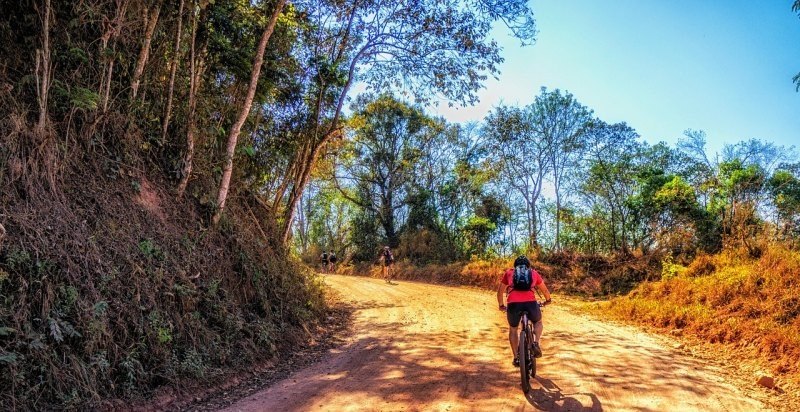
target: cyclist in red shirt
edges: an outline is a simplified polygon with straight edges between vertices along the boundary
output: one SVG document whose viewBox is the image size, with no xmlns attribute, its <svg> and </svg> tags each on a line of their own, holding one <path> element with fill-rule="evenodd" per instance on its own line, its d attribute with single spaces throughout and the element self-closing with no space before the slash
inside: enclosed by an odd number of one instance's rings
<svg viewBox="0 0 800 412">
<path fill-rule="evenodd" d="M 545 304 L 551 303 L 551 295 L 541 276 L 536 270 L 531 268 L 530 262 L 526 256 L 519 256 L 514 263 L 514 267 L 523 266 L 530 270 L 530 289 L 524 290 L 514 288 L 514 277 L 515 269 L 506 270 L 499 283 L 497 291 L 497 298 L 500 310 L 506 312 L 509 325 L 509 340 L 514 357 L 513 362 L 514 366 L 520 366 L 517 354 L 519 337 L 517 330 L 523 311 L 528 312 L 528 317 L 534 324 L 534 332 L 536 336 L 536 340 L 533 344 L 534 357 L 541 357 L 542 353 L 539 343 L 543 330 L 542 316 L 539 305 L 536 301 L 536 296 L 533 290 L 534 287 L 540 290 L 545 296 Z M 506 302 L 508 306 L 504 305 L 504 296 L 507 292 Z"/>
</svg>

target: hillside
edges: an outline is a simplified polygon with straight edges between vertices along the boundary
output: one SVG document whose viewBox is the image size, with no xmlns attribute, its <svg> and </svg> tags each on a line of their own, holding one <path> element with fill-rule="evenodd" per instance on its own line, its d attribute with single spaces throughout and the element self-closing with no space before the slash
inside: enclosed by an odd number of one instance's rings
<svg viewBox="0 0 800 412">
<path fill-rule="evenodd" d="M 143 399 L 160 387 L 212 381 L 226 369 L 247 368 L 262 360 L 278 358 L 305 337 L 304 324 L 313 323 L 324 309 L 321 290 L 310 272 L 290 261 L 284 252 L 267 242 L 258 222 L 260 211 L 243 196 L 230 204 L 230 212 L 217 229 L 207 227 L 197 200 L 179 200 L 163 186 L 163 177 L 139 173 L 136 168 L 121 163 L 118 170 L 90 167 L 66 171 L 58 192 L 52 193 L 36 185 L 7 185 L 0 195 L 0 215 L 7 234 L 0 245 L 0 389 L 0 409 L 29 409 L 96 408 L 113 398 Z"/>
<path fill-rule="evenodd" d="M 660 281 L 642 283 L 630 293 L 602 305 L 601 310 L 615 317 L 658 328 L 673 335 L 685 336 L 716 345 L 716 349 L 736 363 L 748 365 L 754 362 L 787 390 L 797 390 L 800 386 L 800 297 L 800 253 L 785 248 L 780 245 L 771 245 L 762 256 L 755 258 L 739 251 L 728 251 L 715 255 L 700 255 L 687 266 L 666 264 Z"/>
</svg>

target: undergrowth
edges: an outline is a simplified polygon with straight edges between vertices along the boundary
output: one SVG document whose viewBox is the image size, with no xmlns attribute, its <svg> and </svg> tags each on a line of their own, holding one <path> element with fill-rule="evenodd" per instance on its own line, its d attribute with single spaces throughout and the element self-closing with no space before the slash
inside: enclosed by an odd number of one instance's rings
<svg viewBox="0 0 800 412">
<path fill-rule="evenodd" d="M 715 255 L 699 255 L 687 267 L 670 261 L 665 262 L 661 281 L 643 283 L 626 296 L 617 298 L 602 306 L 602 310 L 621 318 L 670 330 L 679 330 L 684 334 L 690 334 L 712 343 L 719 343 L 742 349 L 759 357 L 773 368 L 773 372 L 800 382 L 800 253 L 776 244 L 768 246 L 758 258 L 750 257 L 746 252 L 731 250 Z"/>
<path fill-rule="evenodd" d="M 539 272 L 550 289 L 576 295 L 587 296 L 602 296 L 625 293 L 632 289 L 639 283 L 652 277 L 659 269 L 661 264 L 652 256 L 617 256 L 607 257 L 596 255 L 581 255 L 569 252 L 559 252 L 551 254 L 542 254 L 532 262 L 532 266 Z M 438 264 L 431 264 L 419 266 L 404 260 L 394 263 L 394 278 L 445 284 L 471 286 L 488 289 L 495 289 L 504 271 L 513 266 L 513 259 L 493 259 L 491 260 L 474 260 L 466 262 L 456 262 L 444 265 Z M 338 273 L 374 277 L 382 277 L 381 266 L 368 263 L 358 263 L 341 267 Z"/>
<path fill-rule="evenodd" d="M 245 196 L 234 200 L 219 229 L 203 227 L 201 209 L 194 199 L 178 202 L 157 183 L 148 183 L 149 176 L 139 174 L 134 181 L 148 184 L 132 186 L 124 173 L 108 178 L 100 173 L 82 172 L 64 178 L 65 183 L 56 194 L 6 185 L 0 196 L 0 218 L 8 234 L 0 245 L 0 410 L 89 409 L 116 407 L 108 399 L 145 399 L 160 387 L 213 378 L 224 370 L 246 367 L 256 362 L 273 358 L 305 339 L 302 324 L 319 318 L 324 308 L 322 289 L 311 272 L 257 235 Z"/>
</svg>

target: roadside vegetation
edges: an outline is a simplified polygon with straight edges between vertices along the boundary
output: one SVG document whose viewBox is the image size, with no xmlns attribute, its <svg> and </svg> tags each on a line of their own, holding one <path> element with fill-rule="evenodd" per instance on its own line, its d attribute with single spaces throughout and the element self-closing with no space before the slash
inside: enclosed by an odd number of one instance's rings
<svg viewBox="0 0 800 412">
<path fill-rule="evenodd" d="M 661 280 L 642 283 L 628 295 L 614 299 L 603 305 L 602 310 L 620 318 L 654 326 L 673 333 L 695 336 L 712 343 L 726 344 L 737 349 L 746 359 L 757 358 L 769 365 L 774 373 L 792 379 L 796 386 L 800 381 L 800 293 L 800 252 L 791 250 L 780 244 L 766 245 L 760 257 L 754 257 L 741 250 L 727 250 L 715 255 L 700 255 L 686 266 L 667 261 L 663 266 Z"/>
<path fill-rule="evenodd" d="M 647 141 L 625 122 L 607 123 L 569 91 L 542 88 L 526 105 L 494 107 L 481 122 L 454 125 L 432 115 L 428 109 L 391 93 L 364 94 L 354 101 L 341 141 L 322 160 L 299 204 L 293 239 L 294 250 L 308 266 L 320 267 L 320 254 L 329 250 L 342 257 L 339 272 L 379 277 L 378 251 L 389 245 L 397 259 L 394 269 L 398 279 L 421 280 L 492 288 L 516 255 L 527 254 L 556 290 L 612 301 L 600 310 L 628 320 L 663 327 L 723 345 L 752 348 L 778 376 L 796 376 L 798 347 L 797 321 L 798 272 L 796 265 L 800 234 L 800 165 L 797 150 L 755 138 L 723 144 L 719 150 L 710 150 L 705 131 L 688 129 L 676 144 Z"/>
<path fill-rule="evenodd" d="M 148 399 L 160 389 L 214 381 L 229 371 L 280 359 L 309 336 L 307 326 L 325 318 L 324 292 L 314 273 L 325 250 L 338 254 L 341 273 L 375 273 L 378 251 L 386 244 L 395 251 L 398 277 L 491 288 L 515 254 L 530 254 L 550 283 L 562 291 L 597 297 L 619 296 L 606 307 L 611 313 L 733 345 L 756 345 L 778 373 L 797 373 L 797 282 L 800 227 L 800 163 L 794 150 L 758 138 L 726 144 L 718 153 L 707 150 L 705 132 L 687 129 L 679 145 L 648 142 L 626 123 L 607 123 L 569 91 L 543 88 L 527 105 L 495 107 L 480 123 L 454 124 L 432 115 L 428 105 L 440 99 L 463 105 L 473 104 L 487 77 L 500 75 L 501 50 L 491 33 L 501 24 L 522 43 L 533 43 L 537 28 L 527 0 L 467 1 L 378 1 L 90 0 L 74 2 L 43 0 L 0 0 L 0 259 L 0 410 L 95 409 Z"/>
<path fill-rule="evenodd" d="M 0 281 L 0 410 L 98 409 L 124 407 L 191 386 L 215 385 L 230 371 L 253 371 L 260 364 L 279 362 L 306 340 L 328 310 L 316 275 L 293 256 L 293 229 L 298 205 L 320 163 L 343 144 L 347 105 L 356 82 L 380 90 L 401 89 L 423 101 L 436 95 L 461 104 L 472 104 L 485 79 L 498 73 L 500 49 L 489 34 L 494 25 L 506 25 L 520 41 L 532 43 L 535 32 L 534 16 L 524 0 L 470 1 L 455 9 L 437 1 L 392 2 L 372 1 L 92 0 L 73 2 L 45 0 L 0 0 Z"/>
</svg>

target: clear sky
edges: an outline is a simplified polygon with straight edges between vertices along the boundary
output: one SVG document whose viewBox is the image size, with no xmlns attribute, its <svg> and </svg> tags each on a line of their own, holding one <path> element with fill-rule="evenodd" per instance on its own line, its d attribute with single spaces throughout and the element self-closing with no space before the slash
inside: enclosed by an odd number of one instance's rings
<svg viewBox="0 0 800 412">
<path fill-rule="evenodd" d="M 688 128 L 706 131 L 711 152 L 720 150 L 723 144 L 754 138 L 786 146 L 800 146 L 800 96 L 791 80 L 800 70 L 800 18 L 790 10 L 792 1 L 698 0 L 531 0 L 539 31 L 535 45 L 523 47 L 501 29 L 495 30 L 505 58 L 498 81 L 491 78 L 480 93 L 481 104 L 465 108 L 448 108 L 446 104 L 428 110 L 453 122 L 479 121 L 497 104 L 528 105 L 543 86 L 570 91 L 583 104 L 594 110 L 596 116 L 609 123 L 625 121 L 652 144 L 663 140 L 673 145 Z"/>
</svg>

